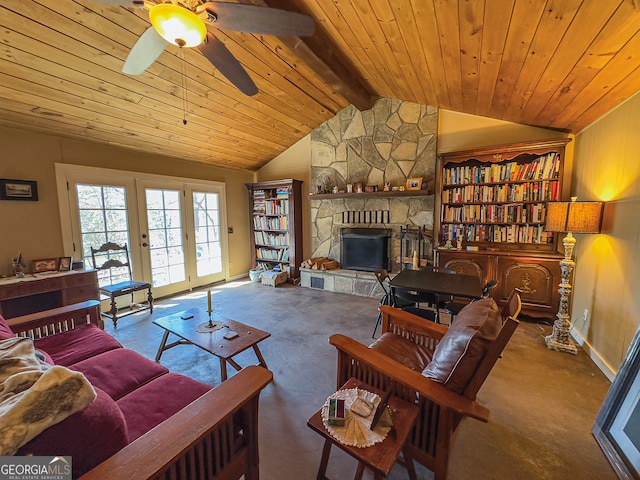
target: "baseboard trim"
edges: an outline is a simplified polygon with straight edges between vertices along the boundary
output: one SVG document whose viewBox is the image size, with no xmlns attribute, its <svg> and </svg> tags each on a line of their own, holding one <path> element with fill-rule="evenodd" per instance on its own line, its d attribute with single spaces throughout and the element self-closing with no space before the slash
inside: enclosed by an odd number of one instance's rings
<svg viewBox="0 0 640 480">
<path fill-rule="evenodd" d="M 578 345 L 588 354 L 590 358 L 596 365 L 605 375 L 612 383 L 617 373 L 612 368 L 599 354 L 597 350 L 578 332 L 575 330 L 571 330 L 572 336 Z"/>
</svg>

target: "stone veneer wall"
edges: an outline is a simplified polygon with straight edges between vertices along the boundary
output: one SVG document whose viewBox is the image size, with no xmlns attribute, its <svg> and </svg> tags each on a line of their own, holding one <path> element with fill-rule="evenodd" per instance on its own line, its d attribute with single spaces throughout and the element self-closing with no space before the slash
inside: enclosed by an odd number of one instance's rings
<svg viewBox="0 0 640 480">
<path fill-rule="evenodd" d="M 418 197 L 386 197 L 364 198 L 353 192 L 353 197 L 315 200 L 311 196 L 311 236 L 313 257 L 328 257 L 340 261 L 340 228 L 345 227 L 374 228 L 388 228 L 398 233 L 400 226 L 423 227 L 431 235 L 433 230 L 435 166 L 436 162 L 437 108 L 388 98 L 378 99 L 371 110 L 361 112 L 351 105 L 311 132 L 311 191 L 315 192 L 317 187 L 331 190 L 335 185 L 342 191 L 346 191 L 346 184 L 378 185 L 380 191 L 386 181 L 393 186 L 405 185 L 407 178 L 423 177 L 423 185 L 432 194 Z M 343 212 L 388 211 L 388 223 L 349 223 Z M 392 243 L 392 257 L 396 260 L 399 256 L 399 242 L 396 238 Z M 430 258 L 430 244 L 424 257 Z"/>
</svg>

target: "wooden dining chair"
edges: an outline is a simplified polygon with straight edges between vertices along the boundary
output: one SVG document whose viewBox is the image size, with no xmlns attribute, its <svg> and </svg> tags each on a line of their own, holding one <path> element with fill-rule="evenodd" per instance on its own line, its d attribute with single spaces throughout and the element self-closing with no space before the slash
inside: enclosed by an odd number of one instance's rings
<svg viewBox="0 0 640 480">
<path fill-rule="evenodd" d="M 398 308 L 409 307 L 414 305 L 414 302 L 410 300 L 404 300 L 401 298 L 395 298 L 391 291 L 389 284 L 390 277 L 388 271 L 385 269 L 379 269 L 374 272 L 379 285 L 383 292 L 383 296 L 381 297 L 379 305 L 385 305 L 394 306 Z M 379 311 L 377 319 L 372 336 L 374 338 L 379 325 L 381 324 L 382 313 Z"/>
<path fill-rule="evenodd" d="M 131 295 L 130 310 L 120 317 L 148 309 L 152 314 L 153 310 L 153 299 L 151 283 L 133 280 L 127 244 L 121 245 L 112 242 L 108 242 L 97 248 L 91 247 L 93 268 L 98 270 L 98 276 L 108 277 L 113 283 L 99 286 L 99 293 L 110 298 L 110 309 L 108 313 L 101 312 L 103 316 L 110 317 L 116 328 L 118 319 L 118 311 L 116 300 L 120 296 Z M 147 301 L 141 305 L 134 304 L 134 292 L 147 290 Z M 135 306 L 139 307 L 131 309 Z"/>
<path fill-rule="evenodd" d="M 455 316 L 470 302 L 458 302 L 453 300 L 445 303 L 443 307 L 446 313 L 450 314 L 450 323 L 454 321 Z M 498 281 L 495 279 L 491 279 L 485 283 L 482 289 L 482 298 L 487 298 L 493 289 L 498 285 Z"/>
</svg>

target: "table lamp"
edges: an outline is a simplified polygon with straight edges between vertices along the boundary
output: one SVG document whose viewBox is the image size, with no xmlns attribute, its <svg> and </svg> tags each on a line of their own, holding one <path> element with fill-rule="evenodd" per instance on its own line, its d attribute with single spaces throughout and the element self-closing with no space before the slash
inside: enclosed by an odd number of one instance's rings
<svg viewBox="0 0 640 480">
<path fill-rule="evenodd" d="M 549 232 L 563 232 L 568 233 L 563 240 L 564 252 L 564 257 L 560 262 L 562 282 L 559 286 L 560 300 L 559 310 L 554 323 L 552 334 L 544 338 L 549 349 L 576 354 L 577 348 L 570 334 L 570 312 L 569 304 L 572 288 L 571 281 L 572 273 L 576 265 L 572 258 L 573 251 L 576 241 L 572 233 L 600 233 L 603 206 L 603 202 L 578 202 L 576 197 L 572 197 L 571 202 L 551 202 L 547 203 L 545 230 Z"/>
</svg>

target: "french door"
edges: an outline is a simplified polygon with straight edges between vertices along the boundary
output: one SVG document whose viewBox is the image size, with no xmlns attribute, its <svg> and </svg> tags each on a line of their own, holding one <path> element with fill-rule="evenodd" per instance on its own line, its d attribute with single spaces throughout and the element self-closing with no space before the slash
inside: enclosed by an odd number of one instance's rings
<svg viewBox="0 0 640 480">
<path fill-rule="evenodd" d="M 68 199 L 68 219 L 63 218 L 63 226 L 69 221 L 75 258 L 83 257 L 86 267 L 92 267 L 90 251 L 91 246 L 97 247 L 106 241 L 129 244 L 134 278 L 152 282 L 154 297 L 161 297 L 225 279 L 227 270 L 225 237 L 222 236 L 224 217 L 224 186 L 213 182 L 199 183 L 163 178 L 138 178 L 109 171 L 111 173 L 95 175 L 65 172 L 59 183 L 66 182 Z M 111 283 L 109 278 L 100 278 L 101 285 Z"/>
<path fill-rule="evenodd" d="M 138 182 L 138 191 L 140 222 L 140 241 L 143 253 L 143 268 L 151 282 L 156 295 L 163 296 L 224 279 L 220 217 L 220 188 L 184 185 L 179 189 L 169 183 L 149 182 Z"/>
</svg>

